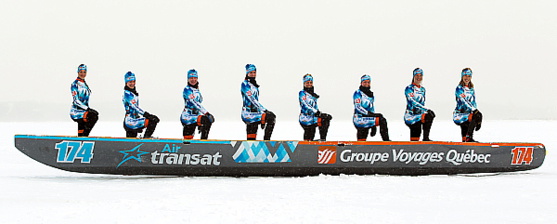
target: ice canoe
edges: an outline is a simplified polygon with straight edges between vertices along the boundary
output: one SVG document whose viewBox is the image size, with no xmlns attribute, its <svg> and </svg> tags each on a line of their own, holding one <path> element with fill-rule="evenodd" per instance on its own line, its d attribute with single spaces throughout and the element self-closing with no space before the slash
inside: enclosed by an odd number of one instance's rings
<svg viewBox="0 0 557 224">
<path fill-rule="evenodd" d="M 541 166 L 545 158 L 546 152 L 545 146 L 539 143 L 469 143 L 436 141 L 422 142 L 394 141 L 390 142 L 328 141 L 321 142 L 309 141 L 186 140 L 178 139 L 139 139 L 123 138 L 15 135 L 15 146 L 24 154 L 41 163 L 67 171 L 98 174 L 141 175 L 217 176 L 302 176 L 326 174 L 330 175 L 349 174 L 366 175 L 373 174 L 406 175 L 491 173 L 532 170 Z"/>
</svg>

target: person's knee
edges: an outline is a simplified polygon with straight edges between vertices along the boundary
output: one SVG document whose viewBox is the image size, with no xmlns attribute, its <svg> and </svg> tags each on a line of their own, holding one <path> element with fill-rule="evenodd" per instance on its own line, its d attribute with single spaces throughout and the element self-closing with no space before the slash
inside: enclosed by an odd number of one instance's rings
<svg viewBox="0 0 557 224">
<path fill-rule="evenodd" d="M 267 111 L 266 114 L 265 119 L 266 123 L 273 124 L 276 122 L 276 116 L 273 112 L 269 111 Z"/>
</svg>

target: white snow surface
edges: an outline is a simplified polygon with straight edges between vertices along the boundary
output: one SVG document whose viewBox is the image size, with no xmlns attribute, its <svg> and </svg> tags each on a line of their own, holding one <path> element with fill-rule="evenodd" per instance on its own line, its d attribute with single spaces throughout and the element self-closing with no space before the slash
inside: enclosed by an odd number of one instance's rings
<svg viewBox="0 0 557 224">
<path fill-rule="evenodd" d="M 475 134 L 476 139 L 485 142 L 542 142 L 548 151 L 544 164 L 538 169 L 521 172 L 494 174 L 413 176 L 399 176 L 377 175 L 361 176 L 353 175 L 301 177 L 250 177 L 246 178 L 214 177 L 131 176 L 82 174 L 63 171 L 40 164 L 21 153 L 14 146 L 13 134 L 75 135 L 77 125 L 72 122 L 12 123 L 0 123 L 0 223 L 160 223 L 165 222 L 188 223 L 557 223 L 557 173 L 553 149 L 557 147 L 557 121 L 485 121 L 481 130 Z M 209 138 L 222 139 L 245 139 L 244 125 L 240 122 L 216 121 Z M 460 140 L 458 127 L 450 121 L 435 121 L 430 138 L 435 140 L 456 141 Z M 296 122 L 278 122 L 272 139 L 283 140 L 301 139 L 302 130 Z M 349 121 L 333 121 L 328 140 L 355 140 L 355 130 Z M 105 122 L 99 121 L 91 136 L 124 136 L 121 122 Z M 177 122 L 162 122 L 155 133 L 159 138 L 181 138 L 181 125 Z M 409 130 L 400 122 L 390 122 L 389 126 L 392 140 L 408 140 Z M 379 136 L 367 140 L 378 141 Z"/>
</svg>

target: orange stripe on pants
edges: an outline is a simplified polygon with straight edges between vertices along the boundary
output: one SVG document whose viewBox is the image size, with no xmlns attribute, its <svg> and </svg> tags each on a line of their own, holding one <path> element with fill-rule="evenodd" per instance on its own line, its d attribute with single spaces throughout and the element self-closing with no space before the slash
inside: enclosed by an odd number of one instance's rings
<svg viewBox="0 0 557 224">
<path fill-rule="evenodd" d="M 202 116 L 198 116 L 197 119 L 197 124 L 198 126 L 202 126 L 202 121 L 201 123 L 202 118 L 201 120 Z"/>
<path fill-rule="evenodd" d="M 266 122 L 266 115 L 268 114 L 264 113 L 263 112 L 261 119 L 261 124 L 265 124 Z"/>
</svg>

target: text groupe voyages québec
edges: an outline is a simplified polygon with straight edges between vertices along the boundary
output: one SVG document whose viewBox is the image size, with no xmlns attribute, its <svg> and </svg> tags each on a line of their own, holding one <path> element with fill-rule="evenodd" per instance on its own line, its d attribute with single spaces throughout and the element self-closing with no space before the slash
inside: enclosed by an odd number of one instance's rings
<svg viewBox="0 0 557 224">
<path fill-rule="evenodd" d="M 475 150 L 467 150 L 464 152 L 459 152 L 453 149 L 448 151 L 447 153 L 443 152 L 410 152 L 403 149 L 398 150 L 396 149 L 392 149 L 392 161 L 408 164 L 412 162 L 416 162 L 420 165 L 424 165 L 428 163 L 438 163 L 444 160 L 455 165 L 460 165 L 464 163 L 490 163 L 491 154 L 476 153 Z M 391 154 L 387 152 L 354 152 L 351 150 L 345 150 L 340 155 L 340 160 L 345 163 L 352 162 L 368 162 L 371 164 L 378 162 L 388 162 Z"/>
</svg>

